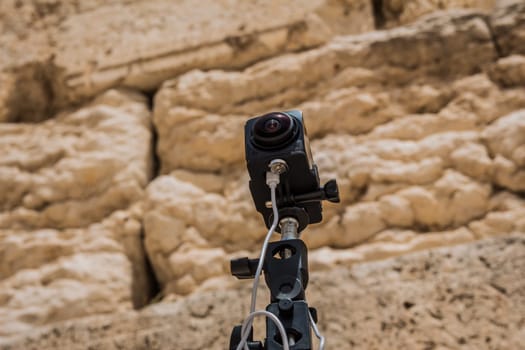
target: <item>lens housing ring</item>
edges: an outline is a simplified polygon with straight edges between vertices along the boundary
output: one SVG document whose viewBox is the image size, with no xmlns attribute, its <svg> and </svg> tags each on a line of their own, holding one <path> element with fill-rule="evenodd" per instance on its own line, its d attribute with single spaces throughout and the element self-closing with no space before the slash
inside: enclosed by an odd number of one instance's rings
<svg viewBox="0 0 525 350">
<path fill-rule="evenodd" d="M 251 141 L 256 147 L 266 149 L 273 149 L 285 146 L 295 140 L 298 133 L 298 123 L 294 117 L 282 112 L 272 112 L 259 117 L 257 121 L 253 124 Z"/>
</svg>

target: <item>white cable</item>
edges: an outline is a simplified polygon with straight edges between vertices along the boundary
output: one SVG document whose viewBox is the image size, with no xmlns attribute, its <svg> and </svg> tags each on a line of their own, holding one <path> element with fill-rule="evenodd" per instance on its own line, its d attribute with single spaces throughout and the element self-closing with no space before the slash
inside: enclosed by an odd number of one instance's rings
<svg viewBox="0 0 525 350">
<path fill-rule="evenodd" d="M 282 323 L 276 315 L 264 310 L 255 311 L 257 294 L 260 277 L 264 263 L 267 248 L 269 241 L 277 226 L 279 220 L 276 199 L 276 188 L 280 180 L 280 175 L 271 172 L 267 172 L 266 184 L 270 187 L 272 208 L 273 212 L 273 222 L 264 240 L 256 272 L 252 289 L 250 312 L 248 316 L 243 322 L 241 329 L 241 339 L 236 349 L 237 350 L 249 350 L 247 343 L 247 340 L 252 327 L 254 318 L 257 316 L 265 316 L 273 321 L 280 332 L 283 343 L 283 350 L 289 350 L 289 344 L 286 332 Z M 310 311 L 309 312 L 309 317 L 313 331 L 319 340 L 319 350 L 324 350 L 325 341 L 325 337 L 321 335 Z"/>
<path fill-rule="evenodd" d="M 255 275 L 254 280 L 252 291 L 250 309 L 250 313 L 254 312 L 256 307 L 256 300 L 258 288 L 260 277 L 264 263 L 267 248 L 269 241 L 277 226 L 279 217 L 278 216 L 278 211 L 276 203 L 276 187 L 279 180 L 277 175 L 277 182 L 271 182 L 267 181 L 270 188 L 271 195 L 271 199 L 273 214 L 273 221 L 271 226 L 266 236 L 262 246 L 261 253 Z"/>
<path fill-rule="evenodd" d="M 310 311 L 309 312 L 309 316 L 312 327 L 316 336 L 319 340 L 319 350 L 324 350 L 325 340 L 324 336 L 322 336 L 316 324 Z"/>
<path fill-rule="evenodd" d="M 253 283 L 250 308 L 250 313 L 243 323 L 243 326 L 241 332 L 241 340 L 237 347 L 237 350 L 242 350 L 240 349 L 248 350 L 247 341 L 253 323 L 253 319 L 256 314 L 263 314 L 272 319 L 279 329 L 283 342 L 283 348 L 287 350 L 289 349 L 288 341 L 284 327 L 279 319 L 269 312 L 263 310 L 255 311 L 257 294 L 260 277 L 264 263 L 267 248 L 269 241 L 277 226 L 279 217 L 278 216 L 278 212 L 276 198 L 276 188 L 279 183 L 280 179 L 279 175 L 271 172 L 267 172 L 266 184 L 270 187 L 272 208 L 273 212 L 273 222 L 264 240 L 259 261 L 254 278 L 254 283 Z M 267 314 L 269 314 L 275 317 L 273 318 Z M 284 337 L 282 332 L 280 331 L 284 331 Z"/>
</svg>

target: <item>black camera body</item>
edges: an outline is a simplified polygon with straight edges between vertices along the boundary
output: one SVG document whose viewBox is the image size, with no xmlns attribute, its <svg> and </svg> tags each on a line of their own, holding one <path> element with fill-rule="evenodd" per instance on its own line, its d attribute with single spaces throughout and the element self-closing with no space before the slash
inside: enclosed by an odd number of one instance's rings
<svg viewBox="0 0 525 350">
<path fill-rule="evenodd" d="M 261 213 L 267 226 L 270 227 L 273 220 L 273 216 L 270 199 L 270 190 L 266 183 L 266 174 L 272 161 L 278 159 L 284 161 L 288 169 L 280 175 L 280 183 L 277 188 L 277 206 L 279 210 L 279 217 L 291 216 L 297 218 L 300 231 L 309 224 L 317 223 L 322 220 L 322 209 L 321 200 L 326 199 L 332 201 L 339 202 L 336 180 L 329 181 L 323 189 L 320 185 L 320 181 L 317 167 L 313 161 L 308 138 L 302 114 L 298 109 L 284 112 L 273 112 L 247 120 L 245 127 L 245 147 L 247 166 L 250 177 L 249 187 L 257 210 Z"/>
</svg>

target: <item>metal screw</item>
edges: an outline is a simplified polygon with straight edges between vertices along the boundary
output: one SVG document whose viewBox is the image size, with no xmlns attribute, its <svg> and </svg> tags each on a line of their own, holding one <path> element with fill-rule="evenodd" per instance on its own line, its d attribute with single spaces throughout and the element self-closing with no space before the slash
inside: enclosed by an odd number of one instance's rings
<svg viewBox="0 0 525 350">
<path fill-rule="evenodd" d="M 275 174 L 279 174 L 279 175 L 284 173 L 288 170 L 288 166 L 286 162 L 284 160 L 280 159 L 273 159 L 269 164 L 270 171 Z"/>
</svg>

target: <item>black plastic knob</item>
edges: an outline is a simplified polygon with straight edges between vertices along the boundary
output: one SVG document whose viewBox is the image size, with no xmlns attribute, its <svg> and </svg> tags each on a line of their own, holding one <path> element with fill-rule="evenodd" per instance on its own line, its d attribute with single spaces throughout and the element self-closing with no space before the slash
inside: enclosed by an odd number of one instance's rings
<svg viewBox="0 0 525 350">
<path fill-rule="evenodd" d="M 247 279 L 254 278 L 259 259 L 250 259 L 246 257 L 242 257 L 244 258 L 232 259 L 230 263 L 231 274 L 239 279 Z"/>
<path fill-rule="evenodd" d="M 325 195 L 326 200 L 327 200 L 334 203 L 339 203 L 340 201 L 339 192 L 337 183 L 335 179 L 331 179 L 333 180 L 330 180 L 325 184 L 323 188 Z"/>
</svg>

